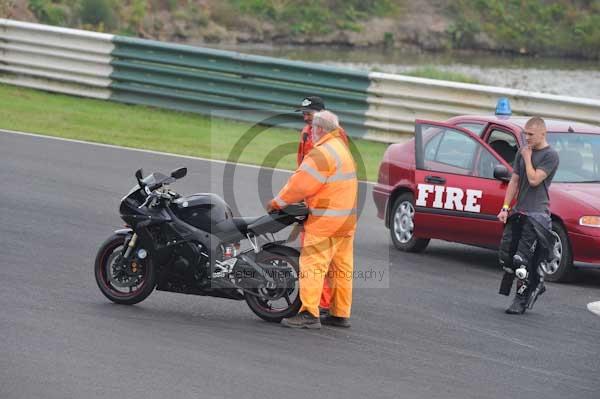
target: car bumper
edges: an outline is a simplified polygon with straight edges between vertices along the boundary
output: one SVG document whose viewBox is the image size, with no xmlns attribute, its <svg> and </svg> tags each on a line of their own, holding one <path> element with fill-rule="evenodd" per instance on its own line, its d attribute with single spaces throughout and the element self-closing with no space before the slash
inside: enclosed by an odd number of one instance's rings
<svg viewBox="0 0 600 399">
<path fill-rule="evenodd" d="M 381 219 L 385 219 L 386 216 L 387 204 L 389 200 L 391 192 L 391 187 L 379 184 L 376 184 L 372 190 L 374 202 L 376 206 L 377 210 L 377 216 Z"/>
<path fill-rule="evenodd" d="M 569 234 L 574 256 L 575 265 L 583 267 L 593 267 L 600 268 L 600 235 L 591 235 L 576 233 Z"/>
</svg>

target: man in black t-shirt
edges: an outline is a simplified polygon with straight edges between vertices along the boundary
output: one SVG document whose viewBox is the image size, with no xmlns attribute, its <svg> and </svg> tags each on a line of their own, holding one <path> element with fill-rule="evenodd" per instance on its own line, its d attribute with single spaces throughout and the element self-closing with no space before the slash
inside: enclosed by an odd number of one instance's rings
<svg viewBox="0 0 600 399">
<path fill-rule="evenodd" d="M 542 118 L 534 117 L 525 124 L 524 133 L 527 142 L 515 159 L 513 166 L 513 173 L 506 192 L 503 206 L 497 218 L 506 224 L 499 251 L 500 263 L 505 273 L 500 289 L 500 294 L 509 295 L 515 274 L 518 279 L 515 299 L 506 312 L 510 314 L 523 314 L 528 306 L 532 306 L 533 302 L 545 289 L 543 285 L 543 274 L 537 264 L 550 256 L 541 256 L 541 249 L 545 249 L 545 254 L 549 253 L 550 248 L 537 248 L 542 244 L 546 247 L 552 245 L 551 222 L 549 206 L 549 188 L 559 164 L 558 154 L 546 141 L 546 126 Z M 517 198 L 515 205 L 511 211 L 510 205 L 516 194 Z"/>
</svg>

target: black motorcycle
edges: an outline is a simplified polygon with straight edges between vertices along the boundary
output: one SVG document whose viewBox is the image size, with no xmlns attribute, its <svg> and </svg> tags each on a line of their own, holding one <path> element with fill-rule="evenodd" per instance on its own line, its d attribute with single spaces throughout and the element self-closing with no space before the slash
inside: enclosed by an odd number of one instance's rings
<svg viewBox="0 0 600 399">
<path fill-rule="evenodd" d="M 252 311 L 262 319 L 273 322 L 295 315 L 301 306 L 298 283 L 299 263 L 299 251 L 284 245 L 286 240 L 276 241 L 273 234 L 294 223 L 302 223 L 309 213 L 305 205 L 291 205 L 283 210 L 258 217 L 233 217 L 230 207 L 218 195 L 207 193 L 194 194 L 184 197 L 169 189 L 168 185 L 188 174 L 185 167 L 172 172 L 170 176 L 154 173 L 144 178 L 141 168 L 135 175 L 138 183 L 121 201 L 120 214 L 127 228 L 118 230 L 101 245 L 95 261 L 95 278 L 102 293 L 113 302 L 130 305 L 138 303 L 147 298 L 154 289 L 179 293 L 245 300 Z"/>
</svg>

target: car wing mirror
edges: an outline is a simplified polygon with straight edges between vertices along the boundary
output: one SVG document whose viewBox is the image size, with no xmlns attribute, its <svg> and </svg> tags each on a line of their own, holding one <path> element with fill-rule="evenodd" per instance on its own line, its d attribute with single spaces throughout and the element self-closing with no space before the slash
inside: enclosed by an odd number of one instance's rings
<svg viewBox="0 0 600 399">
<path fill-rule="evenodd" d="M 183 167 L 175 170 L 172 172 L 171 173 L 171 177 L 175 178 L 176 179 L 180 179 L 186 176 L 187 174 L 187 168 Z"/>
<path fill-rule="evenodd" d="M 494 178 L 503 181 L 510 181 L 511 175 L 511 174 L 507 167 L 501 164 L 497 164 L 494 168 L 493 174 Z"/>
</svg>

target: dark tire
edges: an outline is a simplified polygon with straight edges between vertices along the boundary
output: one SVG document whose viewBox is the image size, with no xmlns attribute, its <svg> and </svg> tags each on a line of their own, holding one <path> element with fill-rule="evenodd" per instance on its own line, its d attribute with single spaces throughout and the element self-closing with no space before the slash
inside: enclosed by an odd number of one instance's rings
<svg viewBox="0 0 600 399">
<path fill-rule="evenodd" d="M 139 261 L 138 266 L 141 270 L 140 274 L 134 279 L 131 280 L 129 288 L 121 286 L 129 284 L 116 281 L 113 273 L 115 261 L 126 244 L 126 236 L 115 234 L 107 239 L 100 248 L 96 257 L 94 268 L 95 279 L 100 290 L 108 299 L 118 304 L 131 305 L 141 302 L 148 297 L 155 287 L 156 283 L 156 273 L 155 268 L 149 258 Z"/>
<path fill-rule="evenodd" d="M 558 237 L 558 239 L 554 249 L 555 255 L 560 259 L 547 266 L 553 272 L 544 274 L 545 280 L 553 282 L 567 282 L 572 280 L 575 270 L 573 266 L 573 260 L 570 242 L 566 231 L 560 222 L 553 220 L 552 225 L 552 229 Z"/>
<path fill-rule="evenodd" d="M 278 299 L 275 308 L 273 303 L 265 299 L 265 295 L 269 295 L 269 290 L 255 290 L 255 294 L 261 294 L 262 296 L 253 295 L 248 293 L 245 294 L 246 301 L 251 310 L 259 317 L 264 320 L 270 322 L 278 323 L 284 318 L 292 317 L 297 314 L 301 306 L 298 277 L 299 275 L 299 252 L 289 247 L 281 246 L 272 246 L 257 255 L 257 263 L 279 263 L 294 275 L 295 273 L 295 282 L 287 288 L 279 287 L 278 289 L 285 291 L 289 295 L 290 303 L 286 300 L 284 296 Z"/>
<path fill-rule="evenodd" d="M 415 211 L 413 194 L 409 193 L 403 193 L 395 201 L 391 209 L 390 218 L 390 235 L 393 243 L 396 248 L 401 251 L 418 253 L 424 251 L 429 243 L 430 239 L 424 238 L 418 238 L 413 234 L 414 228 L 414 215 Z"/>
</svg>

